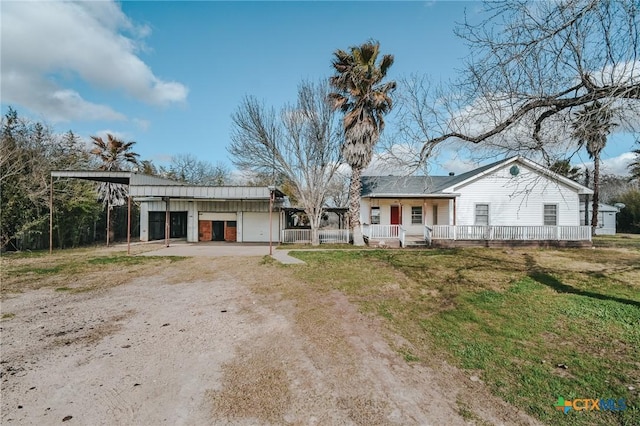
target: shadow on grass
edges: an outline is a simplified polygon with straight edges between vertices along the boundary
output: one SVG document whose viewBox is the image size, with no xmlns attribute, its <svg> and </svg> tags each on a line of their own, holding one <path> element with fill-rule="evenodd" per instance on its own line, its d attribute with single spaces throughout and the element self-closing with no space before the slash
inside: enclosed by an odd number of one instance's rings
<svg viewBox="0 0 640 426">
<path fill-rule="evenodd" d="M 540 284 L 547 286 L 561 293 L 574 294 L 601 300 L 615 301 L 616 302 L 633 306 L 640 308 L 640 302 L 633 300 L 611 296 L 599 293 L 578 289 L 564 283 L 547 273 L 538 266 L 530 255 L 526 255 L 526 263 L 528 270 L 528 276 Z"/>
</svg>

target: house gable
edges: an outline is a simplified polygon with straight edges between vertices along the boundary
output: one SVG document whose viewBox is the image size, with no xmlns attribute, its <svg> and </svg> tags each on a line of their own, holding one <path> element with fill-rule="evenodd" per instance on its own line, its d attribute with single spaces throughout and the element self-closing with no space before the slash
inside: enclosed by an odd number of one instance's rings
<svg viewBox="0 0 640 426">
<path fill-rule="evenodd" d="M 500 170 L 509 169 L 514 166 L 519 167 L 524 167 L 538 175 L 542 179 L 554 181 L 557 185 L 561 185 L 576 192 L 581 195 L 584 194 L 593 194 L 592 190 L 574 181 L 556 173 L 530 160 L 517 156 L 473 170 L 461 175 L 454 181 L 448 183 L 446 187 L 441 188 L 440 191 L 444 193 L 456 193 L 466 186 L 470 184 L 493 174 Z"/>
</svg>

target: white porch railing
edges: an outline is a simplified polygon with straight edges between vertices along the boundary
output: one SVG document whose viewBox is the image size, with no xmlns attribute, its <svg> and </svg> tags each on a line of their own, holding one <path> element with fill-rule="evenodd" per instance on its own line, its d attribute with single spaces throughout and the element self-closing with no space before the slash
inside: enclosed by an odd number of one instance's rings
<svg viewBox="0 0 640 426">
<path fill-rule="evenodd" d="M 455 226 L 449 225 L 434 225 L 431 231 L 431 240 L 507 240 L 530 241 L 552 240 L 573 241 L 591 241 L 591 227 L 587 226 L 491 226 L 459 225 Z M 425 231 L 425 239 L 427 239 L 426 230 Z"/>
<path fill-rule="evenodd" d="M 406 239 L 406 231 L 404 228 L 400 227 L 400 247 L 405 247 Z"/>
<path fill-rule="evenodd" d="M 346 229 L 340 229 L 338 230 L 319 230 L 319 237 L 320 243 L 349 243 L 350 230 Z"/>
<path fill-rule="evenodd" d="M 281 243 L 311 243 L 312 237 L 310 229 L 286 229 L 281 231 Z M 332 230 L 318 230 L 319 239 L 320 243 L 349 243 L 349 230 L 344 229 L 340 230 Z"/>
<path fill-rule="evenodd" d="M 281 236 L 281 243 L 311 243 L 311 229 L 286 229 L 281 231 L 282 235 Z"/>
<path fill-rule="evenodd" d="M 374 239 L 382 239 L 389 238 L 400 239 L 400 225 L 382 225 L 374 224 L 370 225 L 365 223 L 362 228 L 363 235 L 369 238 Z"/>
<path fill-rule="evenodd" d="M 431 245 L 432 237 L 432 229 L 429 227 L 425 225 L 424 227 L 424 231 L 423 233 L 424 239 L 428 245 Z"/>
</svg>

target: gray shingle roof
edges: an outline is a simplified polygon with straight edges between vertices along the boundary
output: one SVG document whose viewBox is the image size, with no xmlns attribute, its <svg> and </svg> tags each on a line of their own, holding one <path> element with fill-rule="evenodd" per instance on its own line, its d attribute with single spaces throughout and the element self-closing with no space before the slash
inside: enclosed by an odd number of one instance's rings
<svg viewBox="0 0 640 426">
<path fill-rule="evenodd" d="M 442 194 L 442 190 L 458 183 L 464 181 L 493 167 L 499 164 L 508 161 L 504 159 L 499 161 L 483 166 L 459 175 L 449 176 L 363 176 L 361 196 L 365 197 L 370 196 L 404 196 L 411 195 L 415 196 L 424 195 L 433 195 Z"/>
</svg>

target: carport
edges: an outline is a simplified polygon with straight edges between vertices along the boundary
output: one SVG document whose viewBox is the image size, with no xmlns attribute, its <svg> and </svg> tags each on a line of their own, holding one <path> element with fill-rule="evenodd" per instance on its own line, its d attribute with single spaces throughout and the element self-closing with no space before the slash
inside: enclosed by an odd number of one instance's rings
<svg viewBox="0 0 640 426">
<path fill-rule="evenodd" d="M 279 211 L 284 202 L 284 194 L 278 188 L 272 187 L 238 186 L 198 186 L 129 171 L 51 171 L 50 210 L 50 231 L 49 252 L 53 250 L 53 210 L 54 178 L 80 179 L 127 186 L 127 250 L 130 254 L 131 224 L 131 199 L 140 202 L 140 241 L 146 241 L 164 238 L 167 248 L 171 237 L 185 237 L 188 242 L 208 241 L 249 242 L 272 242 L 274 238 L 279 241 L 280 229 L 282 221 L 280 214 L 273 215 L 274 208 Z M 109 219 L 110 209 L 108 204 L 107 209 L 107 245 L 109 245 Z"/>
<path fill-rule="evenodd" d="M 74 171 L 66 170 L 64 171 L 52 171 L 50 179 L 50 199 L 49 238 L 49 252 L 52 253 L 53 247 L 53 219 L 54 211 L 53 207 L 54 183 L 54 178 L 80 179 L 110 184 L 127 185 L 127 253 L 130 254 L 131 220 L 131 207 L 132 189 L 138 187 L 161 186 L 183 186 L 183 183 L 171 180 L 129 171 Z M 169 211 L 167 210 L 165 217 L 165 245 L 169 247 Z M 110 220 L 110 207 L 108 199 L 107 204 L 107 229 L 106 240 L 107 246 L 109 246 Z M 167 206 L 170 204 L 167 200 Z"/>
</svg>

